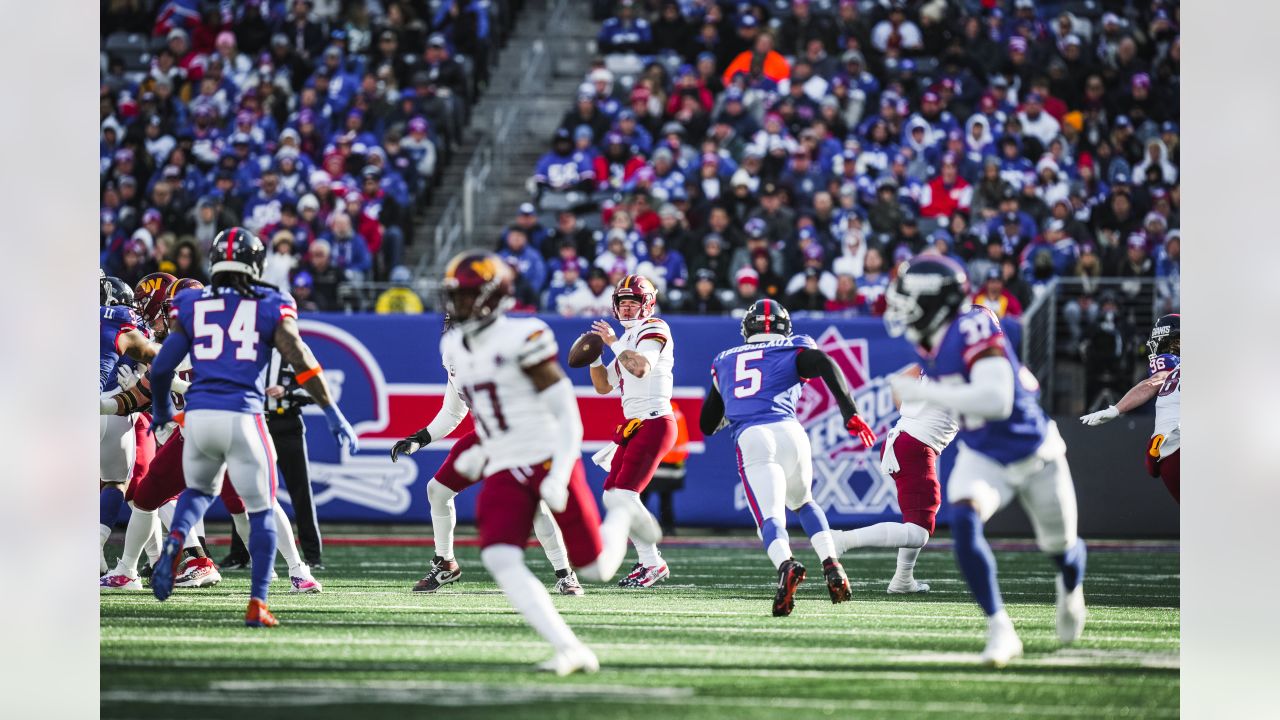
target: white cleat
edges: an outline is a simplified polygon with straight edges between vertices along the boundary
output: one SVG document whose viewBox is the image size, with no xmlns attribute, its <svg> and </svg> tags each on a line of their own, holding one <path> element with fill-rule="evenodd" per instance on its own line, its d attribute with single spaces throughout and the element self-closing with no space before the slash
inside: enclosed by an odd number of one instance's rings
<svg viewBox="0 0 1280 720">
<path fill-rule="evenodd" d="M 584 596 L 586 592 L 571 569 L 566 577 L 556 579 L 555 589 L 558 594 L 572 596 Z"/>
<path fill-rule="evenodd" d="M 100 577 L 106 574 L 110 568 L 109 567 L 105 558 L 105 550 L 100 555 Z"/>
<path fill-rule="evenodd" d="M 919 582 L 913 578 L 907 581 L 903 581 L 895 576 L 888 587 L 887 594 L 905 594 L 928 593 L 931 587 L 926 583 Z"/>
<path fill-rule="evenodd" d="M 100 577 L 100 590 L 126 590 L 138 591 L 145 590 L 138 577 L 130 577 L 120 573 L 112 572 L 111 574 L 107 574 Z"/>
<path fill-rule="evenodd" d="M 986 647 L 980 657 L 982 663 L 997 668 L 1003 668 L 1013 659 L 1019 657 L 1023 654 L 1023 645 L 1006 613 L 1002 612 L 996 616 L 990 617 Z"/>
<path fill-rule="evenodd" d="M 322 592 L 322 587 L 320 583 L 314 579 L 307 564 L 300 564 L 298 567 L 290 570 L 290 592 L 294 593 L 317 594 Z"/>
<path fill-rule="evenodd" d="M 1083 583 L 1079 583 L 1071 592 L 1065 592 L 1062 576 L 1058 575 L 1055 580 L 1057 595 L 1057 633 L 1061 641 L 1068 644 L 1078 640 L 1081 636 L 1086 622 L 1087 612 L 1083 595 Z"/>
<path fill-rule="evenodd" d="M 562 677 L 577 672 L 594 673 L 599 671 L 599 663 L 594 653 L 583 644 L 564 650 L 557 650 L 552 657 L 538 665 L 539 671 L 550 672 Z"/>
<path fill-rule="evenodd" d="M 221 582 L 222 577 L 215 563 L 208 557 L 197 558 L 187 557 L 181 562 L 173 587 L 195 588 L 211 587 Z"/>
</svg>

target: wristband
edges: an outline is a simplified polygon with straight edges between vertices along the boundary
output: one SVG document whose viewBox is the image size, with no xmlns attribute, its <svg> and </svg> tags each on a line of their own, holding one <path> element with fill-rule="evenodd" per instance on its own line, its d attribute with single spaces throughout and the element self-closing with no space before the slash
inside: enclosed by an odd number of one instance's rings
<svg viewBox="0 0 1280 720">
<path fill-rule="evenodd" d="M 614 352 L 615 358 L 628 349 L 621 339 L 619 339 L 610 345 L 610 349 Z"/>
<path fill-rule="evenodd" d="M 300 385 L 304 384 L 308 381 L 317 376 L 322 372 L 322 368 L 318 363 L 317 365 L 303 372 L 296 374 L 295 377 L 296 382 Z"/>
<path fill-rule="evenodd" d="M 593 367 L 601 367 L 604 365 L 603 358 L 603 353 L 589 364 Z"/>
<path fill-rule="evenodd" d="M 100 415 L 115 415 L 119 408 L 115 396 L 111 396 L 107 397 L 100 397 Z"/>
</svg>

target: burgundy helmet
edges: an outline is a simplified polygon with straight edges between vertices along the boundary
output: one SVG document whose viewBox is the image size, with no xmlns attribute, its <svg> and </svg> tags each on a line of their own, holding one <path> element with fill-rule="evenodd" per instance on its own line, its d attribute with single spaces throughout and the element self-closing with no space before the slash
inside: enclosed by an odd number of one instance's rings
<svg viewBox="0 0 1280 720">
<path fill-rule="evenodd" d="M 488 324 L 513 303 L 513 281 L 510 267 L 503 259 L 493 253 L 473 250 L 458 254 L 449 263 L 446 269 L 442 290 L 444 309 L 452 323 L 466 330 L 474 331 Z"/>
<path fill-rule="evenodd" d="M 138 281 L 134 288 L 134 296 L 133 307 L 144 320 L 153 328 L 160 328 L 165 316 L 165 302 L 171 295 L 171 288 L 178 279 L 173 275 L 166 272 L 156 272 L 147 275 Z"/>
<path fill-rule="evenodd" d="M 623 322 L 632 322 L 652 317 L 656 309 L 657 292 L 653 284 L 645 277 L 638 275 L 626 275 L 616 285 L 612 300 L 614 317 L 622 321 L 618 309 L 619 303 L 624 300 L 631 300 L 639 303 L 641 307 L 637 317 Z"/>
</svg>

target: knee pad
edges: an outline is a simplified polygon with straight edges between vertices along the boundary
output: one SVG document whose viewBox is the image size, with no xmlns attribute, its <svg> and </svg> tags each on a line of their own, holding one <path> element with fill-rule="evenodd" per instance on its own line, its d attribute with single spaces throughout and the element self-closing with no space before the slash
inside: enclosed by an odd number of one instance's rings
<svg viewBox="0 0 1280 720">
<path fill-rule="evenodd" d="M 500 574 L 517 566 L 523 567 L 524 561 L 524 554 L 522 549 L 510 544 L 496 544 L 483 549 L 481 553 L 482 562 L 486 568 L 496 579 Z"/>
<path fill-rule="evenodd" d="M 429 502 L 433 508 L 438 506 L 442 507 L 451 505 L 453 500 L 457 493 L 451 489 L 445 486 L 433 478 L 428 482 L 427 491 Z"/>
</svg>

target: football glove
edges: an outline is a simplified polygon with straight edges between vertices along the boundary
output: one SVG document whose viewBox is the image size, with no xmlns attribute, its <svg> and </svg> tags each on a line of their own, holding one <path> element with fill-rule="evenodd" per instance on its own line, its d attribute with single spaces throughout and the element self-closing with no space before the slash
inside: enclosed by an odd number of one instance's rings
<svg viewBox="0 0 1280 720">
<path fill-rule="evenodd" d="M 340 410 L 336 405 L 331 404 L 322 408 L 329 426 L 329 427 L 340 447 L 346 446 L 351 454 L 358 451 L 359 443 L 355 432 Z"/>
<path fill-rule="evenodd" d="M 1113 405 L 1103 410 L 1088 414 L 1080 417 L 1081 422 L 1087 426 L 1100 426 L 1118 417 L 1119 413 L 1118 409 Z"/>
<path fill-rule="evenodd" d="M 396 442 L 390 452 L 392 461 L 395 462 L 400 454 L 411 455 L 423 447 L 429 444 L 432 440 L 425 428 L 416 433 Z"/>
<path fill-rule="evenodd" d="M 846 421 L 846 429 L 853 435 L 859 438 L 867 449 L 872 448 L 876 439 L 876 435 L 872 430 L 860 416 L 855 415 Z"/>
<path fill-rule="evenodd" d="M 117 381 L 120 389 L 127 392 L 137 385 L 141 377 L 131 366 L 121 363 L 117 369 Z"/>
</svg>

